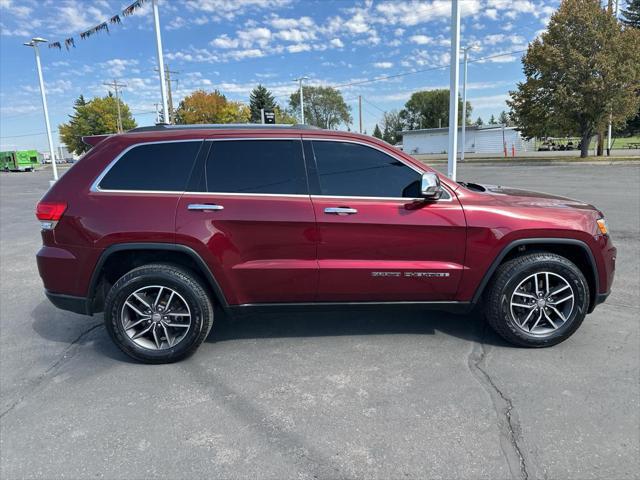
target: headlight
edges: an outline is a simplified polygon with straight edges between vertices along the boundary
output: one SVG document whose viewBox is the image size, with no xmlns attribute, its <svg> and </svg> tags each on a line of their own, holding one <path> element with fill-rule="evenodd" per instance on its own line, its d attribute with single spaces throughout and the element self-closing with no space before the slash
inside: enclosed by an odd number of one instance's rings
<svg viewBox="0 0 640 480">
<path fill-rule="evenodd" d="M 608 234 L 608 230 L 605 219 L 603 218 L 601 218 L 597 220 L 597 225 L 599 230 L 602 235 L 606 235 Z"/>
</svg>

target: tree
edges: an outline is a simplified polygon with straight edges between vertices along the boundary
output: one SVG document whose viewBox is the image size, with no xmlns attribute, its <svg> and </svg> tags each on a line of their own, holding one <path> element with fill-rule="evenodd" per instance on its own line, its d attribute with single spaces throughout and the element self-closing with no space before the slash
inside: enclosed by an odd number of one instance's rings
<svg viewBox="0 0 640 480">
<path fill-rule="evenodd" d="M 277 124 L 297 124 L 298 122 L 297 118 L 291 115 L 287 110 L 282 108 L 277 104 L 274 109 Z"/>
<path fill-rule="evenodd" d="M 507 126 L 512 126 L 512 121 L 508 113 L 503 110 L 499 115 L 498 120 L 498 124 L 504 125 Z"/>
<path fill-rule="evenodd" d="M 373 136 L 379 139 L 382 139 L 383 137 L 382 133 L 378 125 L 379 124 L 376 124 L 373 132 Z"/>
<path fill-rule="evenodd" d="M 252 90 L 250 94 L 250 121 L 254 123 L 261 123 L 261 109 L 270 110 L 275 110 L 276 104 L 274 97 L 270 91 L 265 87 L 260 84 Z"/>
<path fill-rule="evenodd" d="M 448 126 L 449 122 L 449 89 L 437 89 L 424 91 L 414 92 L 406 103 L 404 108 L 400 113 L 402 119 L 409 130 L 425 128 L 435 128 Z M 466 121 L 468 124 L 471 117 L 472 109 L 470 102 L 467 102 L 466 117 Z M 462 112 L 462 101 L 459 96 L 459 112 Z M 460 115 L 458 122 L 462 126 L 462 119 Z"/>
<path fill-rule="evenodd" d="M 312 86 L 303 87 L 304 103 L 304 113 L 306 123 L 322 128 L 332 129 L 342 124 L 348 125 L 353 122 L 350 112 L 351 108 L 345 102 L 340 92 L 332 87 Z M 289 101 L 289 107 L 291 115 L 297 115 L 300 107 L 299 89 L 297 91 L 291 94 Z"/>
<path fill-rule="evenodd" d="M 396 110 L 392 110 L 384 113 L 382 119 L 382 127 L 383 132 L 382 139 L 388 143 L 394 145 L 400 142 L 402 138 L 400 132 L 405 129 L 400 113 Z"/>
<path fill-rule="evenodd" d="M 488 124 L 491 125 L 495 125 L 499 122 L 497 122 L 494 115 L 492 114 L 489 120 Z"/>
<path fill-rule="evenodd" d="M 483 119 L 479 116 L 475 122 L 474 125 L 476 126 L 480 126 L 484 125 L 484 123 Z"/>
<path fill-rule="evenodd" d="M 75 100 L 73 108 L 74 112 L 67 123 L 59 124 L 59 132 L 61 140 L 69 150 L 79 155 L 89 150 L 90 146 L 86 145 L 82 140 L 82 136 L 110 134 L 117 133 L 118 116 L 116 98 L 110 93 L 104 97 L 96 97 L 87 102 L 82 94 Z M 129 130 L 137 126 L 129 108 L 122 100 L 119 99 L 123 130 Z"/>
<path fill-rule="evenodd" d="M 640 0 L 627 0 L 627 8 L 621 11 L 622 16 L 621 21 L 624 25 L 634 28 L 640 29 Z"/>
<path fill-rule="evenodd" d="M 177 124 L 220 123 L 245 123 L 249 121 L 250 115 L 249 107 L 239 102 L 228 101 L 226 97 L 217 90 L 211 92 L 207 92 L 203 90 L 197 90 L 185 97 L 180 103 L 175 116 Z"/>
<path fill-rule="evenodd" d="M 512 111 L 512 119 L 526 138 L 549 136 L 555 134 L 578 134 L 581 138 L 581 156 L 586 158 L 590 141 L 593 135 L 604 130 L 612 113 L 614 126 L 620 125 L 637 112 L 640 104 L 640 30 L 629 28 L 623 29 L 614 17 L 601 8 L 599 0 L 563 0 L 559 8 L 551 17 L 547 31 L 531 43 L 522 60 L 526 81 L 518 83 L 518 90 L 510 92 L 511 99 L 507 101 Z"/>
</svg>

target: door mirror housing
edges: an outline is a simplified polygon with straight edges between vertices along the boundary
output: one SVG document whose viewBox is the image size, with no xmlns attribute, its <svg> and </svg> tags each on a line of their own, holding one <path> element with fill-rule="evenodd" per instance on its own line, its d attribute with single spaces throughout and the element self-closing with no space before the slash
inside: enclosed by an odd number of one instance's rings
<svg viewBox="0 0 640 480">
<path fill-rule="evenodd" d="M 443 192 L 440 181 L 438 175 L 434 173 L 429 172 L 422 175 L 421 186 L 421 194 L 424 199 L 429 200 L 438 200 L 442 196 Z"/>
</svg>

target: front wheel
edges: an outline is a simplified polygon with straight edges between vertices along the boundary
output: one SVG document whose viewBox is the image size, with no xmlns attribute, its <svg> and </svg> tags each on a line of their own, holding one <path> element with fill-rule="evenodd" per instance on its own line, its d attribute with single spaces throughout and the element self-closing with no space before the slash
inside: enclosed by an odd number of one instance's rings
<svg viewBox="0 0 640 480">
<path fill-rule="evenodd" d="M 175 266 L 162 264 L 154 264 L 135 268 L 119 279 L 112 287 L 105 301 L 105 326 L 116 345 L 126 354 L 145 363 L 166 363 L 178 361 L 193 353 L 204 340 L 211 329 L 213 318 L 213 306 L 205 288 L 200 281 L 192 272 Z"/>
<path fill-rule="evenodd" d="M 511 343 L 527 347 L 543 347 L 555 345 L 569 338 L 578 328 L 586 316 L 589 304 L 589 289 L 586 279 L 578 267 L 566 258 L 552 253 L 534 253 L 511 260 L 500 266 L 496 273 L 486 298 L 485 312 L 488 323 L 498 334 Z"/>
</svg>

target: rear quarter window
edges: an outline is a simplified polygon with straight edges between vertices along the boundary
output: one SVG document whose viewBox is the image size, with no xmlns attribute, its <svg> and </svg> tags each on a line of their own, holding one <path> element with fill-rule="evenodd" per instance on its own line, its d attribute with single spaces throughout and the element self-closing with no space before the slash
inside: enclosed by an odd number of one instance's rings
<svg viewBox="0 0 640 480">
<path fill-rule="evenodd" d="M 107 172 L 100 181 L 98 187 L 103 190 L 171 191 L 181 192 L 185 190 L 187 182 L 192 171 L 199 150 L 203 142 L 199 140 L 192 141 L 166 142 L 136 145 L 125 152 Z"/>
</svg>

